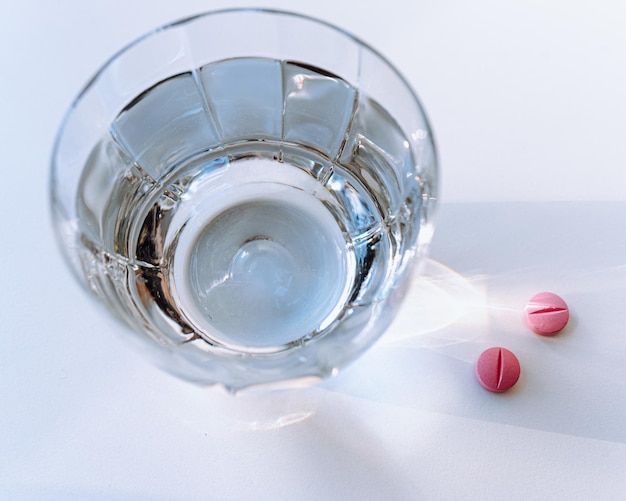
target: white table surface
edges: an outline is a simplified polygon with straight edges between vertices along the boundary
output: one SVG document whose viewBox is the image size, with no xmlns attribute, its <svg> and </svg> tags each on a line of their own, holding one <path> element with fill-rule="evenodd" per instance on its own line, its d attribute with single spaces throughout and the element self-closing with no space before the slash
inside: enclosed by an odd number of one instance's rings
<svg viewBox="0 0 626 501">
<path fill-rule="evenodd" d="M 403 2 L 274 2 L 266 4 L 312 14 L 344 27 L 377 47 L 399 66 L 421 95 L 436 132 L 442 160 L 442 198 L 431 256 L 394 325 L 375 347 L 335 378 L 310 389 L 236 398 L 180 381 L 160 371 L 133 349 L 74 282 L 56 250 L 48 215 L 47 174 L 52 141 L 61 117 L 79 88 L 109 55 L 138 35 L 162 23 L 210 8 L 228 7 L 227 1 L 130 2 L 112 1 L 0 4 L 0 36 L 5 58 L 0 76 L 0 140 L 3 147 L 2 290 L 0 298 L 0 499 L 408 499 L 413 500 L 502 499 L 625 499 L 626 487 L 626 154 L 624 142 L 626 107 L 626 8 L 619 2 L 476 1 L 417 2 L 402 10 Z M 481 389 L 473 375 L 473 363 L 482 350 L 496 344 L 515 351 L 522 365 L 522 377 L 514 389 L 498 396 Z M 524 324 L 521 310 L 530 296 L 545 289 L 560 293 L 571 306 L 572 317 L 566 330 L 552 338 L 537 337 Z"/>
</svg>

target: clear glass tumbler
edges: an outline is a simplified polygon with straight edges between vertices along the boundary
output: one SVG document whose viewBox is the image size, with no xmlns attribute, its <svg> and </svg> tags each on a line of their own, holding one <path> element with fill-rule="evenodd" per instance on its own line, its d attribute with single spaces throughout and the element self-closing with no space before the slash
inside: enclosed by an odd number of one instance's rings
<svg viewBox="0 0 626 501">
<path fill-rule="evenodd" d="M 80 282 L 144 339 L 164 368 L 198 383 L 223 385 L 229 392 L 258 385 L 307 383 L 333 374 L 371 346 L 389 325 L 402 297 L 410 272 L 431 237 L 437 173 L 435 149 L 430 128 L 418 99 L 399 73 L 381 55 L 356 38 L 328 24 L 296 14 L 269 10 L 235 9 L 208 13 L 165 26 L 128 45 L 101 68 L 73 103 L 60 129 L 52 160 L 51 193 L 54 222 L 63 252 Z"/>
</svg>

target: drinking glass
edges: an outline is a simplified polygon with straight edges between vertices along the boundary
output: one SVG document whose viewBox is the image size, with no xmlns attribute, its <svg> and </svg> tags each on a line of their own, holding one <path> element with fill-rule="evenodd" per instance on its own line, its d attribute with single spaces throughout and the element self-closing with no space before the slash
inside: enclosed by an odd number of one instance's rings
<svg viewBox="0 0 626 501">
<path fill-rule="evenodd" d="M 420 103 L 406 81 L 388 61 L 360 40 L 329 24 L 293 13 L 255 9 L 232 9 L 203 14 L 159 28 L 122 49 L 101 68 L 74 101 L 60 129 L 53 154 L 51 177 L 51 196 L 54 225 L 63 252 L 79 282 L 146 343 L 140 344 L 162 367 L 192 381 L 236 391 L 250 387 L 309 383 L 337 373 L 374 343 L 391 322 L 403 296 L 412 269 L 424 254 L 432 233 L 436 196 L 437 166 L 432 133 Z"/>
</svg>

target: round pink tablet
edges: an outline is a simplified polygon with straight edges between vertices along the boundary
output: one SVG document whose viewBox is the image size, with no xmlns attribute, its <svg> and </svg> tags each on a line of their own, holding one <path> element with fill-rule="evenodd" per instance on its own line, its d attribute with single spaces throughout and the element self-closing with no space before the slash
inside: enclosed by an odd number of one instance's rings
<svg viewBox="0 0 626 501">
<path fill-rule="evenodd" d="M 521 370 L 519 362 L 516 356 L 510 351 L 504 348 L 498 347 L 486 349 L 479 357 L 476 364 L 476 375 L 481 385 L 488 390 L 494 392 L 504 392 L 516 384 L 519 378 Z"/>
<path fill-rule="evenodd" d="M 563 299 L 557 295 L 549 292 L 541 292 L 532 297 L 526 305 L 526 321 L 528 325 L 535 333 L 546 336 L 551 336 L 562 330 L 567 325 L 569 318 L 569 310 L 567 305 Z"/>
</svg>

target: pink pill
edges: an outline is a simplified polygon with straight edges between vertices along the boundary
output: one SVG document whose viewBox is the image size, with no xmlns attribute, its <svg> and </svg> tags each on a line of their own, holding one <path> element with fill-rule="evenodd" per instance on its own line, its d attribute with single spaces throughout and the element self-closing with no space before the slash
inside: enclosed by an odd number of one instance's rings
<svg viewBox="0 0 626 501">
<path fill-rule="evenodd" d="M 510 351 L 504 348 L 498 347 L 486 349 L 479 357 L 476 364 L 476 375 L 481 385 L 488 390 L 494 392 L 504 392 L 516 384 L 519 378 L 521 370 L 519 362 L 516 356 Z"/>
<path fill-rule="evenodd" d="M 526 321 L 528 325 L 535 333 L 546 336 L 551 336 L 562 330 L 567 325 L 569 318 L 569 310 L 567 305 L 563 299 L 557 295 L 549 292 L 542 292 L 533 296 L 526 305 Z"/>
</svg>

